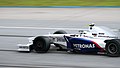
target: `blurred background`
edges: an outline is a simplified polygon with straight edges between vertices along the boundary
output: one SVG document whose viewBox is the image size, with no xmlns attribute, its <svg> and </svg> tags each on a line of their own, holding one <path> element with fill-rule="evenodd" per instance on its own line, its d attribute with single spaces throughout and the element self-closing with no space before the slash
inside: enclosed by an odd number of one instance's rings
<svg viewBox="0 0 120 68">
<path fill-rule="evenodd" d="M 120 0 L 0 0 L 0 6 L 120 6 Z"/>
</svg>

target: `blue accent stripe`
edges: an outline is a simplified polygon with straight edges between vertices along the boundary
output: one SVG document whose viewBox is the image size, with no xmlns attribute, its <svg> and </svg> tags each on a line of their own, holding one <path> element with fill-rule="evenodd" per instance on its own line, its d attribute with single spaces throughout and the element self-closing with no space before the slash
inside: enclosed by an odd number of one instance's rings
<svg viewBox="0 0 120 68">
<path fill-rule="evenodd" d="M 0 6 L 0 8 L 120 8 L 120 6 Z"/>
</svg>

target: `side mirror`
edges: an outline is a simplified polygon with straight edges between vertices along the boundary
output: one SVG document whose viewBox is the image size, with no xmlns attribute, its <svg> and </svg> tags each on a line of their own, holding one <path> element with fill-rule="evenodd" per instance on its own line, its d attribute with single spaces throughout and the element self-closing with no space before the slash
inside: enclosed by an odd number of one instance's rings
<svg viewBox="0 0 120 68">
<path fill-rule="evenodd" d="M 93 23 L 88 26 L 90 26 L 90 30 L 92 30 L 92 27 L 96 25 Z"/>
</svg>

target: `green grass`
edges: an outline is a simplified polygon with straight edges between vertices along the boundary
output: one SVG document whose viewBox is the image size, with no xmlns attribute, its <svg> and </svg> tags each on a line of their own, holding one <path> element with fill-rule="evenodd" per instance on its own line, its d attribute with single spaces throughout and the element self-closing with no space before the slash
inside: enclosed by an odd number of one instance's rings
<svg viewBox="0 0 120 68">
<path fill-rule="evenodd" d="M 0 0 L 0 6 L 120 6 L 120 0 Z"/>
</svg>

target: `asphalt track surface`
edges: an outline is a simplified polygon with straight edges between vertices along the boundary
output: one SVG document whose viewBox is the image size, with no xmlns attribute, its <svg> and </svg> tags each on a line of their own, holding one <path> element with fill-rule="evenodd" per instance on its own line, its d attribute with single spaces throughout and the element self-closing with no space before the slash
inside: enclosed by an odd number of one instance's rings
<svg viewBox="0 0 120 68">
<path fill-rule="evenodd" d="M 120 8 L 0 8 L 0 53 L 0 68 L 120 68 L 119 61 L 120 63 L 120 57 L 108 57 L 104 55 L 84 54 L 68 54 L 67 52 L 63 52 L 59 51 L 51 50 L 47 53 L 40 54 L 38 53 L 20 53 L 16 51 L 17 47 L 15 46 L 19 43 L 25 44 L 29 42 L 28 41 L 27 38 L 38 35 L 49 34 L 47 33 L 52 33 L 60 28 L 60 29 L 69 28 L 81 28 L 79 29 L 88 27 L 88 25 L 86 24 L 94 23 L 97 25 L 101 26 L 105 26 L 109 27 L 113 29 L 117 29 L 119 32 L 120 26 L 119 28 L 120 22 Z M 65 30 L 69 33 L 77 33 L 77 31 L 73 30 Z"/>
</svg>

